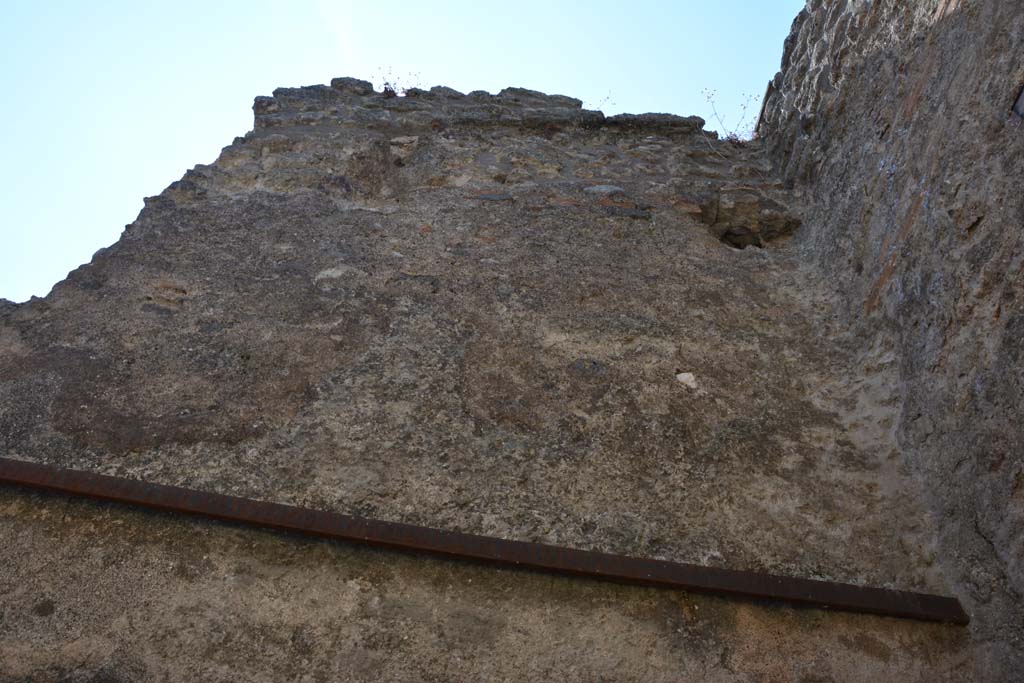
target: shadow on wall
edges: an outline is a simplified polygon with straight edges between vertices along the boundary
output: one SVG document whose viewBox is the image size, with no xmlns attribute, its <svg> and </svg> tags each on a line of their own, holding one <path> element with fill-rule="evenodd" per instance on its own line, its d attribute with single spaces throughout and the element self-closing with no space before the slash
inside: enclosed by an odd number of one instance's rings
<svg viewBox="0 0 1024 683">
<path fill-rule="evenodd" d="M 903 461 L 919 478 L 936 519 L 941 519 L 939 558 L 976 620 L 971 625 L 987 680 L 1015 679 L 1024 663 L 1024 450 L 1024 425 L 1018 417 L 1024 401 L 1024 253 L 1021 248 L 1024 201 L 1019 185 L 1024 173 L 1024 67 L 1018 37 L 1024 34 L 1024 3 L 995 0 L 910 0 L 846 3 L 812 0 L 796 20 L 785 47 L 781 71 L 770 84 L 758 131 L 786 184 L 805 197 L 804 228 L 793 238 L 835 285 L 841 320 L 845 318 L 853 342 L 864 348 L 878 344 L 895 350 L 900 369 L 902 410 L 898 433 Z"/>
</svg>

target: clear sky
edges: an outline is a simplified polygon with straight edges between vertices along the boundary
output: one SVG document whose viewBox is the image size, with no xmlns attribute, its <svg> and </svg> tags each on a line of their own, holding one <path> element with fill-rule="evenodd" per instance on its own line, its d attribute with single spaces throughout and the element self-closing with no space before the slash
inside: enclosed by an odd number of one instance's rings
<svg viewBox="0 0 1024 683">
<path fill-rule="evenodd" d="M 703 90 L 710 89 L 727 128 L 742 128 L 740 105 L 754 95 L 750 117 L 755 117 L 766 84 L 778 69 L 783 41 L 804 0 L 723 0 L 535 2 L 351 0 L 177 0 L 170 2 L 91 0 L 5 0 L 0 28 L 0 143 L 3 151 L 0 178 L 0 297 L 18 301 L 47 294 L 51 287 L 100 248 L 113 243 L 142 208 L 142 197 L 158 194 L 193 165 L 212 162 L 223 147 L 252 128 L 251 100 L 278 87 L 327 83 L 334 76 L 356 76 L 379 83 L 390 76 L 400 87 L 446 85 L 466 92 L 516 86 L 579 97 L 587 107 L 611 113 L 652 111 L 702 115 L 718 131 Z"/>
</svg>

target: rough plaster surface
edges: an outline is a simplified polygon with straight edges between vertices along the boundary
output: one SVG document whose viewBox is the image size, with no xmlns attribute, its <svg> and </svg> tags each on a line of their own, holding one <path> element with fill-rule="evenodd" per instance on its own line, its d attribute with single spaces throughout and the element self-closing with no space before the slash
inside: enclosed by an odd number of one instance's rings
<svg viewBox="0 0 1024 683">
<path fill-rule="evenodd" d="M 900 408 L 898 354 L 889 346 L 850 339 L 827 281 L 793 249 L 797 217 L 757 144 L 737 145 L 703 134 L 700 119 L 652 115 L 605 118 L 569 98 L 511 89 L 495 96 L 436 89 L 391 98 L 358 81 L 338 79 L 330 86 L 280 90 L 256 101 L 256 129 L 152 199 L 121 239 L 38 301 L 0 307 L 0 455 L 208 490 L 510 538 L 908 589 L 954 593 L 937 559 L 935 526 L 895 440 Z M 408 680 L 723 681 L 970 680 L 976 658 L 968 629 L 502 571 L 309 540 L 3 488 L 0 492 L 0 681 L 379 681 Z"/>
<path fill-rule="evenodd" d="M 979 677 L 989 680 L 1019 680 L 1024 667 L 1024 283 L 1022 272 L 1024 225 L 1024 119 L 1012 110 L 1024 83 L 1024 3 L 990 0 L 827 2 L 813 0 L 795 22 L 779 74 L 770 87 L 760 131 L 783 178 L 803 198 L 805 224 L 793 246 L 801 261 L 830 272 L 836 293 L 836 314 L 855 346 L 886 348 L 895 360 L 899 413 L 895 429 L 904 461 L 923 486 L 940 530 L 939 558 L 975 617 L 970 633 L 979 655 Z"/>
</svg>

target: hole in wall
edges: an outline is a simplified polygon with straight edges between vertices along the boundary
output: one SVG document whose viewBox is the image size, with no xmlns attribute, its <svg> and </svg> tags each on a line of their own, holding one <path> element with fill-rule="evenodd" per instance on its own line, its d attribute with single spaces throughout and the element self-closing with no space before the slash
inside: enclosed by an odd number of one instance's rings
<svg viewBox="0 0 1024 683">
<path fill-rule="evenodd" d="M 719 241 L 728 246 L 733 248 L 742 250 L 749 246 L 764 248 L 764 244 L 760 236 L 745 229 L 731 230 L 723 234 L 719 237 Z"/>
<path fill-rule="evenodd" d="M 1024 86 L 1022 86 L 1017 98 L 1013 107 L 1013 112 L 1024 119 Z"/>
</svg>

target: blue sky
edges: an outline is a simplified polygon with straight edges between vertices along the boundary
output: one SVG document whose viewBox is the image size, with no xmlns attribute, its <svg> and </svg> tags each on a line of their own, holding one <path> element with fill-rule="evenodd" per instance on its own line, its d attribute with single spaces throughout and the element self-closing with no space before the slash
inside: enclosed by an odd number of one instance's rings
<svg viewBox="0 0 1024 683">
<path fill-rule="evenodd" d="M 326 83 L 334 76 L 356 76 L 379 83 L 387 76 L 405 87 L 445 85 L 467 92 L 517 86 L 578 97 L 588 106 L 610 113 L 651 111 L 702 115 L 712 130 L 723 128 L 713 118 L 704 90 L 716 90 L 715 103 L 728 128 L 742 128 L 740 105 L 750 96 L 760 97 L 779 65 L 783 41 L 804 0 L 743 0 L 634 2 L 457 2 L 222 0 L 159 2 L 7 0 L 0 28 L 0 92 L 4 93 L 0 139 L 5 158 L 0 168 L 0 297 L 18 301 L 45 294 L 71 270 L 114 241 L 141 210 L 143 197 L 157 194 L 195 164 L 213 162 L 222 147 L 252 128 L 251 100 L 278 87 Z"/>
</svg>

